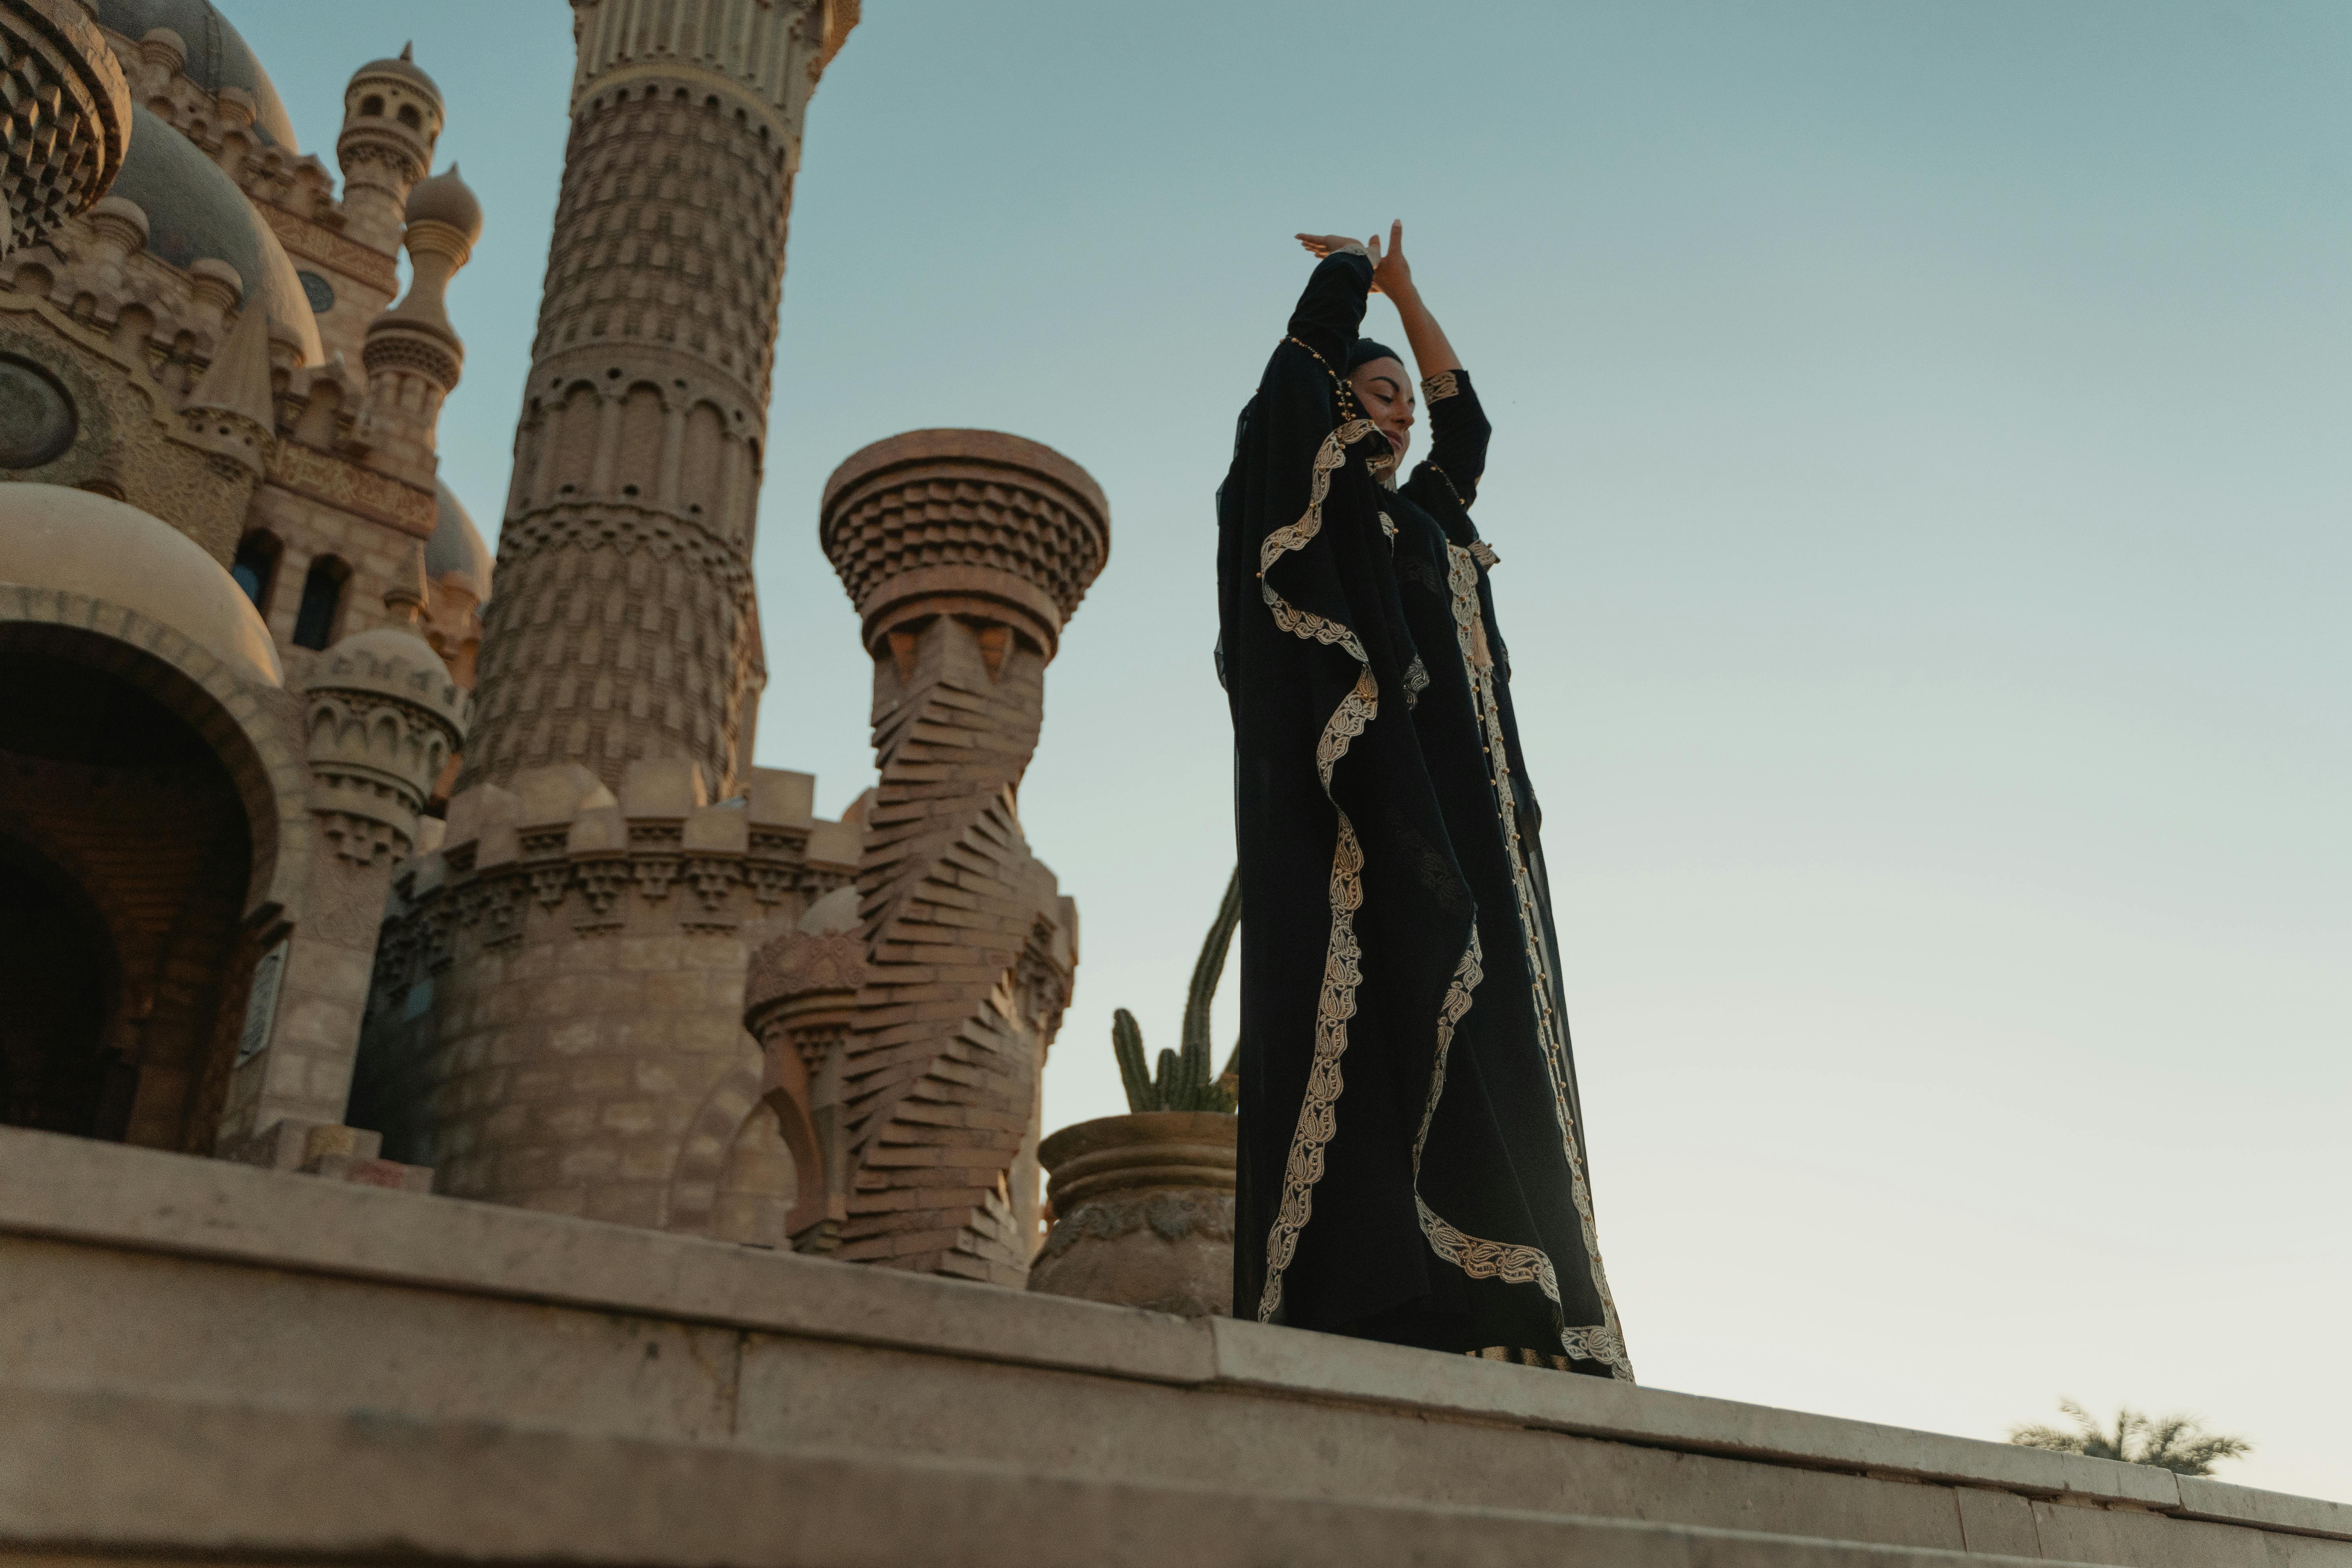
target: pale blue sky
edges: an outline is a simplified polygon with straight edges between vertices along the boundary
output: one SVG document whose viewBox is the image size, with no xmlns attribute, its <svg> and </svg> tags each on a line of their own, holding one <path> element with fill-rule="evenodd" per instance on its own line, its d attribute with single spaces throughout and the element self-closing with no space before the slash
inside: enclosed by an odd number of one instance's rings
<svg viewBox="0 0 2352 1568">
<path fill-rule="evenodd" d="M 1049 674 L 1046 734 L 1022 798 L 1030 836 L 1083 907 L 1085 961 L 1046 1088 L 1048 1127 L 1122 1109 L 1106 1035 L 1116 1005 L 1172 1045 L 1185 976 L 1231 861 L 1226 720 L 1210 672 L 1212 497 L 1243 401 L 1307 271 L 1290 233 L 1405 224 L 1417 275 L 1483 390 L 1497 433 L 1481 504 L 1551 858 L 1606 1255 L 1645 1382 L 1990 1437 L 2058 1396 L 2193 1409 L 2262 1443 L 2231 1479 L 2352 1499 L 2352 1362 L 2339 1321 L 2352 1288 L 2352 1073 L 2351 550 L 2352 11 L 2337 5 L 1416 5 L 1205 0 L 1181 7 L 874 0 L 812 108 L 794 212 L 758 561 L 772 669 L 760 761 L 814 771 L 828 812 L 870 780 L 856 619 L 814 542 L 817 492 L 834 464 L 870 439 L 928 424 L 996 426 L 1049 442 L 1091 469 L 1113 500 L 1114 553 Z M 484 198 L 488 230 L 450 297 L 469 361 L 443 426 L 444 473 L 495 529 L 555 196 L 571 53 L 565 8 L 548 0 L 389 0 L 359 26 L 309 0 L 223 0 L 273 72 L 307 147 L 329 156 L 349 68 L 409 37 L 450 100 L 443 147 Z"/>
</svg>

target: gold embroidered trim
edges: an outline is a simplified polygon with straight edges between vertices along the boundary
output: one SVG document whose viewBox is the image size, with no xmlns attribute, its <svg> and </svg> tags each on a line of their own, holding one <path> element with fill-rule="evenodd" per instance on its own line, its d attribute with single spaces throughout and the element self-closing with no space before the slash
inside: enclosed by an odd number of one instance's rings
<svg viewBox="0 0 2352 1568">
<path fill-rule="evenodd" d="M 1600 1325 L 1570 1326 L 1560 1317 L 1561 1345 L 1570 1354 L 1603 1363 L 1618 1379 L 1632 1381 L 1633 1376 L 1598 1245 L 1597 1227 L 1573 1114 L 1569 1106 L 1567 1047 L 1551 999 L 1550 964 L 1541 936 L 1541 916 L 1520 844 L 1506 745 L 1489 659 L 1480 659 L 1486 641 L 1477 603 L 1475 558 L 1471 549 L 1448 543 L 1449 574 L 1459 648 L 1483 728 L 1496 803 L 1511 870 L 1542 1053 L 1553 1093 L 1554 1110 L 1571 1177 L 1571 1201 L 1579 1215 L 1591 1273 L 1604 1318 Z M 1535 1248 L 1509 1247 L 1492 1242 L 1464 1248 L 1465 1272 L 1473 1263 L 1509 1282 L 1537 1282 L 1559 1313 L 1565 1312 L 1550 1260 Z"/>
<path fill-rule="evenodd" d="M 1457 395 L 1460 389 L 1457 372 L 1444 371 L 1424 377 L 1421 383 L 1424 402 L 1432 404 Z"/>
<path fill-rule="evenodd" d="M 1408 710 L 1415 708 L 1420 696 L 1432 683 L 1432 679 L 1421 657 L 1417 654 L 1403 674 L 1402 680 L 1403 698 Z"/>
<path fill-rule="evenodd" d="M 1260 1321 L 1272 1321 L 1280 1309 L 1282 1280 L 1311 1214 L 1313 1191 L 1325 1172 L 1325 1151 L 1336 1131 L 1336 1103 L 1345 1087 L 1340 1067 L 1361 976 L 1360 951 L 1352 919 L 1362 901 L 1362 850 L 1350 819 L 1333 801 L 1338 834 L 1328 893 L 1331 920 L 1308 1080 L 1286 1163 L 1282 1198 L 1266 1241 L 1266 1273 L 1257 1313 Z M 1331 475 L 1345 461 L 1345 447 L 1373 429 L 1367 420 L 1348 421 L 1326 437 L 1314 460 L 1308 505 L 1298 522 L 1270 532 L 1261 550 L 1260 591 L 1278 626 L 1307 640 L 1344 648 L 1360 665 L 1357 682 L 1334 710 L 1318 738 L 1316 759 L 1319 782 L 1329 799 L 1334 766 L 1378 712 L 1378 687 L 1360 641 L 1347 626 L 1290 605 L 1265 578 L 1286 552 L 1302 549 L 1318 534 Z"/>
<path fill-rule="evenodd" d="M 1462 1352 L 1467 1357 L 1565 1372 L 1573 1372 L 1568 1357 L 1542 1352 L 1524 1348 L 1488 1346 L 1476 1351 Z"/>
<path fill-rule="evenodd" d="M 1484 540 L 1474 540 L 1466 548 L 1469 553 L 1484 567 L 1490 571 L 1499 563 L 1499 556 Z"/>
<path fill-rule="evenodd" d="M 1378 514 L 1378 519 L 1385 536 L 1392 545 L 1399 533 L 1398 528 L 1392 518 L 1384 511 Z"/>
<path fill-rule="evenodd" d="M 1265 574 L 1284 553 L 1302 549 L 1318 534 L 1332 473 L 1345 462 L 1345 447 L 1374 431 L 1370 420 L 1354 419 L 1341 425 L 1327 437 L 1313 461 L 1308 506 L 1298 522 L 1270 531 L 1261 548 L 1259 576 L 1262 595 L 1278 627 L 1300 637 L 1328 646 L 1339 646 L 1367 667 L 1370 660 L 1355 634 L 1347 626 L 1290 605 L 1265 580 Z"/>
</svg>

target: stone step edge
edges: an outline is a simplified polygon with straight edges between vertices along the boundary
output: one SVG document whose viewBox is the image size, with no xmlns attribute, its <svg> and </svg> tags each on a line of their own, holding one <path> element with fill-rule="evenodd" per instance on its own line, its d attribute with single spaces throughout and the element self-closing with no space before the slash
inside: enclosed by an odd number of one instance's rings
<svg viewBox="0 0 2352 1568">
<path fill-rule="evenodd" d="M 1461 1564 L 1472 1568 L 2068 1568 L 2049 1560 L 1885 1546 L 1626 1521 L 1432 1504 L 1360 1503 L 1024 1471 L 1014 1467 L 576 1436 L 495 1426 L 18 1388 L 0 1426 L 0 1551 L 144 1554 L 488 1563 L 566 1563 L 634 1568 L 872 1568 L 919 1562 L 928 1568 L 1195 1568 L 1280 1562 L 1294 1568 L 1361 1568 L 1369 1563 Z"/>
<path fill-rule="evenodd" d="M 2352 1504 L 2260 1490 L 2145 1467 L 1516 1367 L 1223 1319 L 1192 1320 L 461 1200 L 379 1190 L 166 1152 L 0 1127 L 0 1231 L 165 1255 L 889 1348 L 1187 1387 L 1250 1389 L 1276 1396 L 1339 1401 L 1846 1474 L 1895 1476 L 2333 1540 L 2352 1540 Z"/>
</svg>

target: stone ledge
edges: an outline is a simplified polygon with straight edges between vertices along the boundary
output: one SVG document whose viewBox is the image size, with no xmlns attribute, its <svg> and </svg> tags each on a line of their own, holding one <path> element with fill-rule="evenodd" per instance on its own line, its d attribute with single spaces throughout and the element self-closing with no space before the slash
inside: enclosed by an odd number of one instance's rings
<svg viewBox="0 0 2352 1568">
<path fill-rule="evenodd" d="M 1807 1469 L 1912 1479 L 2233 1525 L 2286 1537 L 2352 1541 L 2352 1507 L 2128 1466 L 1221 1320 L 1193 1321 L 490 1205 L 318 1182 L 310 1178 L 40 1133 L 0 1129 L 0 1232 L 493 1298 L 1191 1388 L 1260 1391 L 1307 1402 L 1541 1430 L 1696 1455 L 1725 1456 Z"/>
<path fill-rule="evenodd" d="M 1281 1563 L 1294 1568 L 1360 1568 L 1370 1563 L 1474 1565 L 1477 1568 L 2064 1568 L 2049 1561 L 1490 1509 L 1329 1501 L 862 1455 L 756 1452 L 715 1446 L 523 1431 L 499 1426 L 182 1404 L 115 1395 L 16 1391 L 0 1431 L 0 1546 L 57 1562 L 161 1553 L 220 1561 L 385 1560 L 514 1563 L 695 1564 L 697 1568 L 865 1568 L 919 1563 L 929 1568 L 1081 1568 Z"/>
</svg>

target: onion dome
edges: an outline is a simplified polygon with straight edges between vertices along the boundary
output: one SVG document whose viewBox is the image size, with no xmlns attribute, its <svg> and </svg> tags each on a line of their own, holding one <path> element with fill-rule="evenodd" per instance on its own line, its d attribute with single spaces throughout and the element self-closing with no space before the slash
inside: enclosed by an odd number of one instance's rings
<svg viewBox="0 0 2352 1568">
<path fill-rule="evenodd" d="M 444 481 L 436 480 L 437 504 L 436 528 L 425 546 L 425 570 L 435 582 L 454 572 L 466 574 L 478 599 L 488 596 L 496 558 L 464 504 Z"/>
<path fill-rule="evenodd" d="M 419 182 L 411 191 L 404 208 L 406 222 L 436 221 L 448 225 L 463 234 L 469 246 L 479 239 L 483 225 L 483 212 L 478 200 L 459 176 L 457 166 L 454 162 L 446 171 Z"/>
</svg>

